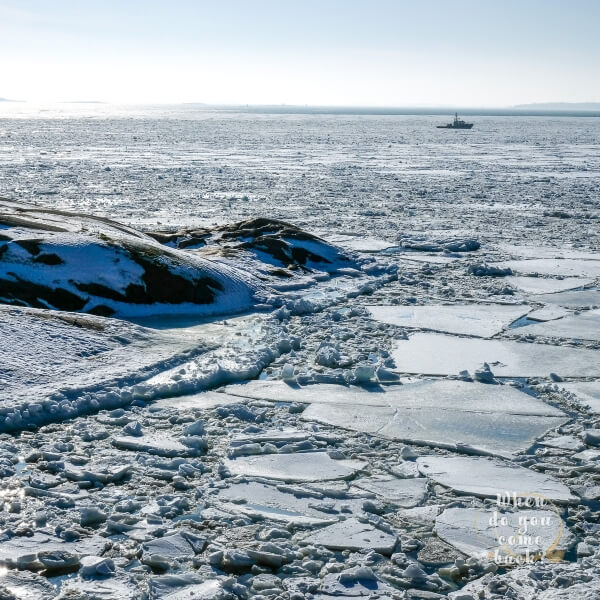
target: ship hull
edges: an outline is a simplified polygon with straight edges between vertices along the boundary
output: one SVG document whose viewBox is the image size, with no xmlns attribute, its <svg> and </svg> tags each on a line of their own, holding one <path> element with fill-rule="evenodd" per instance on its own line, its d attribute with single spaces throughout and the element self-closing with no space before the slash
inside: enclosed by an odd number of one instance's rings
<svg viewBox="0 0 600 600">
<path fill-rule="evenodd" d="M 473 126 L 473 124 L 465 124 L 467 125 L 457 126 L 451 125 L 437 126 L 435 127 L 442 129 L 471 129 Z"/>
</svg>

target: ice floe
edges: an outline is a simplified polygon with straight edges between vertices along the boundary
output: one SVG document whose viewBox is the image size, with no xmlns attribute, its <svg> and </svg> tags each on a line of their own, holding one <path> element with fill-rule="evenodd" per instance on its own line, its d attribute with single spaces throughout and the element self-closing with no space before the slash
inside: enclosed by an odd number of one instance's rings
<svg viewBox="0 0 600 600">
<path fill-rule="evenodd" d="M 542 294 L 529 297 L 533 301 L 551 305 L 555 305 L 574 309 L 581 308 L 600 307 L 600 291 L 595 289 L 585 289 L 587 290 L 568 291 L 550 294 Z"/>
<path fill-rule="evenodd" d="M 322 481 L 338 479 L 346 479 L 351 477 L 366 466 L 364 462 L 353 460 L 332 460 L 326 452 L 306 452 L 302 453 L 265 455 L 244 457 L 224 461 L 224 465 L 232 474 L 267 478 L 293 482 L 312 481 Z"/>
<path fill-rule="evenodd" d="M 372 492 L 386 501 L 403 508 L 411 508 L 420 504 L 425 497 L 427 489 L 428 482 L 426 478 L 416 478 L 400 479 L 395 477 L 383 476 L 374 476 L 370 478 L 361 478 L 354 481 L 353 485 L 359 488 Z"/>
<path fill-rule="evenodd" d="M 340 499 L 325 496 L 321 491 L 280 485 L 276 486 L 256 481 L 234 483 L 218 492 L 218 498 L 223 504 L 224 510 L 251 516 L 260 516 L 278 521 L 300 525 L 317 525 L 328 524 L 347 516 L 349 511 L 361 513 L 363 500 L 345 496 Z"/>
<path fill-rule="evenodd" d="M 369 306 L 369 311 L 375 320 L 399 326 L 475 336 L 487 338 L 500 332 L 512 323 L 529 312 L 530 306 L 490 304 L 446 305 L 408 306 Z"/>
<path fill-rule="evenodd" d="M 509 511 L 501 510 L 496 507 L 480 508 L 465 508 L 453 507 L 447 509 L 436 517 L 434 531 L 439 537 L 467 555 L 499 560 L 510 560 L 511 564 L 515 564 L 517 558 L 523 559 L 528 558 L 532 561 L 547 556 L 551 558 L 562 557 L 575 540 L 558 514 L 552 510 L 527 510 Z"/>
<path fill-rule="evenodd" d="M 57 556 L 57 568 L 61 568 L 68 564 L 79 565 L 79 557 L 89 555 L 96 555 L 102 553 L 106 547 L 108 542 L 105 538 L 98 536 L 87 538 L 77 541 L 67 542 L 51 534 L 39 531 L 30 536 L 19 536 L 0 541 L 0 564 L 6 567 L 33 570 L 38 570 L 44 568 L 44 556 L 48 557 L 47 563 L 49 564 L 53 553 Z"/>
<path fill-rule="evenodd" d="M 404 340 L 397 342 L 393 352 L 397 372 L 436 375 L 456 375 L 464 370 L 473 371 L 478 368 L 485 362 L 489 364 L 494 374 L 501 377 L 525 377 L 548 376 L 552 371 L 566 377 L 587 377 L 600 376 L 600 364 L 597 351 L 592 350 L 509 341 L 460 338 L 446 335 L 429 333 L 417 333 Z M 555 321 L 548 324 L 551 328 Z"/>
<path fill-rule="evenodd" d="M 328 233 L 323 236 L 329 241 L 344 248 L 359 252 L 369 253 L 373 253 L 392 248 L 398 245 L 398 242 L 392 242 L 368 236 L 343 234 L 332 234 Z"/>
<path fill-rule="evenodd" d="M 58 594 L 58 589 L 44 577 L 27 571 L 8 571 L 0 575 L 0 597 L 4 597 L 8 600 L 52 600 L 56 598 Z"/>
<path fill-rule="evenodd" d="M 562 246 L 552 246 L 540 245 L 530 246 L 501 243 L 499 246 L 501 250 L 507 253 L 524 258 L 535 258 L 539 259 L 543 258 L 560 259 L 595 260 L 600 260 L 600 253 L 592 252 L 584 250 L 561 245 Z"/>
<path fill-rule="evenodd" d="M 555 276 L 593 278 L 600 276 L 600 260 L 556 259 L 543 258 L 541 259 L 515 260 L 505 261 L 496 265 L 502 268 L 508 268 L 517 273 L 524 274 L 535 274 Z"/>
<path fill-rule="evenodd" d="M 555 320 L 571 314 L 570 311 L 560 306 L 547 305 L 539 309 L 533 311 L 527 314 L 527 320 L 540 321 L 542 322 Z"/>
<path fill-rule="evenodd" d="M 528 335 L 574 339 L 596 341 L 600 341 L 600 310 L 591 310 L 575 315 L 565 317 L 547 322 L 526 326 L 515 331 L 515 333 Z"/>
<path fill-rule="evenodd" d="M 397 536 L 387 531 L 380 530 L 367 522 L 362 522 L 355 518 L 349 518 L 315 531 L 303 537 L 304 542 L 312 544 L 322 545 L 330 549 L 339 550 L 373 550 L 382 554 L 391 554 L 397 542 Z"/>
<path fill-rule="evenodd" d="M 511 463 L 489 458 L 480 457 L 436 456 L 420 456 L 416 462 L 422 474 L 449 488 L 461 493 L 497 499 L 498 495 L 515 492 L 518 496 L 527 497 L 541 495 L 546 501 L 564 503 L 576 502 L 577 498 L 562 482 L 546 475 Z"/>
<path fill-rule="evenodd" d="M 191 446 L 186 445 L 166 434 L 154 433 L 155 434 L 144 435 L 140 437 L 130 436 L 117 436 L 111 441 L 116 447 L 121 449 L 142 452 L 166 457 L 187 456 L 198 454 L 198 449 Z"/>
<path fill-rule="evenodd" d="M 280 381 L 256 381 L 243 385 L 235 385 L 224 388 L 230 393 L 274 401 L 306 402 L 311 404 L 302 414 L 303 420 L 320 422 L 377 435 L 386 438 L 474 452 L 497 454 L 507 456 L 526 449 L 549 429 L 565 422 L 566 416 L 559 410 L 533 397 L 508 386 L 495 386 L 457 381 L 425 381 L 407 385 L 370 388 L 350 387 L 328 384 L 318 384 L 301 387 L 290 386 Z"/>
<path fill-rule="evenodd" d="M 529 294 L 550 294 L 583 287 L 591 284 L 595 280 L 590 278 L 566 277 L 558 279 L 547 277 L 508 276 L 504 279 L 508 283 Z"/>
</svg>

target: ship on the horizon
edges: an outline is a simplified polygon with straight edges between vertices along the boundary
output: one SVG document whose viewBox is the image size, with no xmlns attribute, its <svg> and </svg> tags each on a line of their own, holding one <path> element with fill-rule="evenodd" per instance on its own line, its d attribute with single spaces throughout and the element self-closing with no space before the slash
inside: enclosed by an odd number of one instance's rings
<svg viewBox="0 0 600 600">
<path fill-rule="evenodd" d="M 468 123 L 458 118 L 457 113 L 455 113 L 455 117 L 453 122 L 446 125 L 438 125 L 437 128 L 448 129 L 470 129 L 473 127 L 473 123 Z"/>
</svg>

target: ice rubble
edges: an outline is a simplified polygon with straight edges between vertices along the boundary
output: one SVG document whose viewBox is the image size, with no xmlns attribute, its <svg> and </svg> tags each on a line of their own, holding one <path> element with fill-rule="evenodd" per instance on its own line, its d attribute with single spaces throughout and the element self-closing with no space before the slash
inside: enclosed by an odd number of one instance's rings
<svg viewBox="0 0 600 600">
<path fill-rule="evenodd" d="M 370 306 L 368 310 L 375 320 L 403 327 L 423 329 L 488 338 L 500 332 L 512 323 L 529 312 L 530 306 L 495 305 L 491 304 L 481 305 L 454 305 L 400 306 Z"/>
<path fill-rule="evenodd" d="M 465 599 L 478 598 L 482 600 L 490 600 L 503 597 L 513 597 L 525 600 L 594 600 L 600 596 L 600 581 L 597 570 L 590 561 L 586 564 L 544 563 L 512 569 L 502 574 L 489 574 L 466 585 L 460 592 L 456 592 L 450 595 L 451 600 L 460 600 L 461 596 Z"/>
<path fill-rule="evenodd" d="M 407 385 L 365 388 L 327 384 L 317 384 L 300 387 L 276 381 L 255 381 L 226 387 L 225 391 L 229 394 L 273 401 L 302 402 L 311 404 L 302 414 L 303 419 L 368 433 L 391 439 L 457 449 L 467 452 L 496 454 L 509 457 L 514 453 L 524 450 L 548 430 L 566 421 L 566 415 L 552 406 L 508 386 L 486 386 L 482 384 L 448 380 L 444 381 L 424 381 Z"/>
<path fill-rule="evenodd" d="M 547 376 L 553 372 L 565 377 L 589 377 L 600 376 L 600 364 L 594 350 L 509 341 L 462 338 L 430 333 L 416 333 L 408 339 L 397 342 L 393 354 L 397 371 L 401 373 L 418 373 L 432 375 L 458 375 L 462 370 L 475 371 L 485 362 L 489 364 L 494 374 L 501 377 L 526 377 Z M 548 324 L 551 328 L 555 321 Z"/>
<path fill-rule="evenodd" d="M 595 414 L 600 414 L 600 381 L 582 381 L 580 382 L 573 382 L 561 383 L 560 387 L 575 395 L 584 405 L 588 406 L 591 412 Z"/>
</svg>

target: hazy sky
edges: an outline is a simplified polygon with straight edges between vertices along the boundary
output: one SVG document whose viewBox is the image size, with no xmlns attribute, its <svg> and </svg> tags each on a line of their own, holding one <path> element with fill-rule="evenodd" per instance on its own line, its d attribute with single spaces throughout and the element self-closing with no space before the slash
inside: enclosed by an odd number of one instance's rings
<svg viewBox="0 0 600 600">
<path fill-rule="evenodd" d="M 94 100 L 121 102 L 185 102 L 271 104 L 503 106 L 520 103 L 554 101 L 600 101 L 600 0 L 96 0 L 0 0 L 0 96 L 35 101 Z"/>
</svg>

